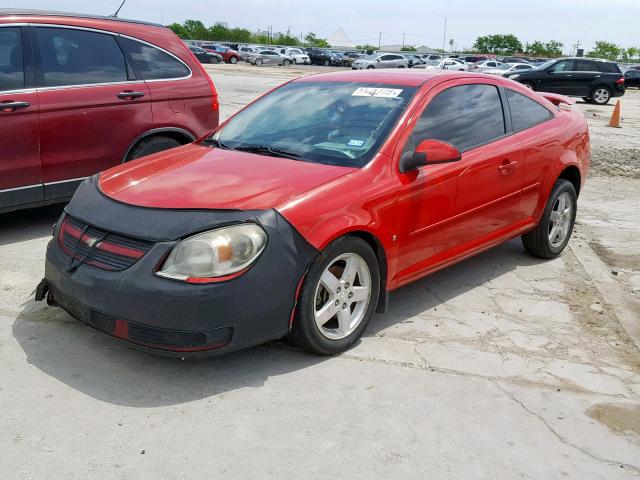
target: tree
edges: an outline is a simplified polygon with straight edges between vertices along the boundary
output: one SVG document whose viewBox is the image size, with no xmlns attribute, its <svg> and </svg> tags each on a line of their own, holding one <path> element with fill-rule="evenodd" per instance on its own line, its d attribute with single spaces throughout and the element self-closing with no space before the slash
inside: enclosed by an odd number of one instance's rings
<svg viewBox="0 0 640 480">
<path fill-rule="evenodd" d="M 562 55 L 562 51 L 563 43 L 553 40 L 550 41 L 545 43 L 539 41 L 535 41 L 529 44 L 526 51 L 529 55 L 538 56 L 557 57 Z"/>
<path fill-rule="evenodd" d="M 602 58 L 610 60 L 617 60 L 621 53 L 621 48 L 617 45 L 613 43 L 604 41 L 597 41 L 594 49 L 587 53 L 587 56 L 590 57 Z"/>
<path fill-rule="evenodd" d="M 357 45 L 356 48 L 357 50 L 364 51 L 374 51 L 378 49 L 378 47 L 369 44 L 365 44 L 363 45 Z"/>
<path fill-rule="evenodd" d="M 414 52 L 416 51 L 416 48 L 413 46 L 403 46 L 402 48 L 401 46 L 401 51 Z"/>
<path fill-rule="evenodd" d="M 172 30 L 176 35 L 182 39 L 189 39 L 189 33 L 186 28 L 182 25 L 177 23 L 173 23 L 173 24 L 168 25 L 168 28 Z"/>
<path fill-rule="evenodd" d="M 188 38 L 192 39 L 201 40 L 207 40 L 208 34 L 208 30 L 201 21 L 197 20 L 193 20 L 189 19 L 184 22 L 184 27 L 187 32 Z"/>
<path fill-rule="evenodd" d="M 281 35 L 277 40 L 278 45 L 292 46 L 296 46 L 300 44 L 299 40 L 295 37 L 292 36 L 288 34 L 283 34 L 285 35 Z"/>
<path fill-rule="evenodd" d="M 504 35 L 499 34 L 495 35 L 479 36 L 473 46 L 479 53 L 510 54 L 523 51 L 523 47 L 522 44 L 516 36 L 511 34 Z"/>
<path fill-rule="evenodd" d="M 317 38 L 316 34 L 312 32 L 309 32 L 305 37 L 305 41 L 311 46 L 323 48 L 331 47 L 330 46 L 326 39 Z"/>
<path fill-rule="evenodd" d="M 637 59 L 640 53 L 640 49 L 639 49 L 635 47 L 628 47 L 626 51 L 629 60 Z"/>
</svg>

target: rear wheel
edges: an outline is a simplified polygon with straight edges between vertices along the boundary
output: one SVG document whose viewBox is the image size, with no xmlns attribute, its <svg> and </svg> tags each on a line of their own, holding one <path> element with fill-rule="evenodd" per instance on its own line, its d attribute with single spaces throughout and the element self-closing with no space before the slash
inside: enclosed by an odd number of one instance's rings
<svg viewBox="0 0 640 480">
<path fill-rule="evenodd" d="M 229 62 L 232 64 L 236 64 L 238 62 L 238 58 L 234 56 L 232 56 L 231 58 L 230 56 Z"/>
<path fill-rule="evenodd" d="M 284 59 L 286 60 L 283 60 L 283 66 L 288 67 L 291 63 L 288 59 Z"/>
<path fill-rule="evenodd" d="M 373 69 L 376 68 L 372 65 L 370 65 L 366 68 L 369 69 Z"/>
<path fill-rule="evenodd" d="M 262 65 L 263 61 L 262 59 L 258 58 L 255 61 L 255 65 L 259 66 Z"/>
<path fill-rule="evenodd" d="M 535 90 L 535 89 L 534 85 L 530 82 L 522 82 L 522 85 L 531 90 Z"/>
<path fill-rule="evenodd" d="M 596 87 L 593 91 L 590 97 L 595 104 L 600 105 L 605 105 L 610 101 L 611 97 L 611 91 L 606 87 Z"/>
<path fill-rule="evenodd" d="M 522 235 L 522 241 L 525 248 L 532 255 L 541 258 L 549 259 L 557 257 L 565 248 L 571 236 L 577 211 L 577 196 L 576 191 L 572 183 L 563 179 L 559 179 L 554 186 L 538 226 L 532 231 Z"/>
<path fill-rule="evenodd" d="M 362 334 L 375 311 L 380 289 L 380 277 L 378 261 L 374 252 L 364 240 L 354 237 L 342 237 L 329 245 L 314 261 L 307 274 L 302 288 L 293 326 L 288 337 L 289 341 L 295 345 L 313 352 L 326 355 L 340 353 L 352 346 Z"/>
<path fill-rule="evenodd" d="M 173 148 L 182 145 L 177 139 L 164 136 L 155 136 L 143 139 L 134 146 L 127 157 L 125 161 L 128 161 L 143 157 L 148 155 Z"/>
<path fill-rule="evenodd" d="M 328 60 L 324 60 L 323 63 L 324 66 L 328 66 L 330 65 L 330 61 Z"/>
</svg>

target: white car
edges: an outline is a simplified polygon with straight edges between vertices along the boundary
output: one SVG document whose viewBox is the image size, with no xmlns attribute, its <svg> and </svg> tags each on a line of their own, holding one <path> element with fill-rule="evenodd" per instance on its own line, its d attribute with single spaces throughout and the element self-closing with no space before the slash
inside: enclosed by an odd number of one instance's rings
<svg viewBox="0 0 640 480">
<path fill-rule="evenodd" d="M 465 71 L 469 71 L 469 66 L 465 63 L 457 59 L 453 58 L 447 58 L 443 60 L 433 60 L 429 61 L 424 64 L 417 64 L 412 67 L 415 68 L 423 68 L 431 70 L 434 69 L 448 70 Z"/>
<path fill-rule="evenodd" d="M 494 60 L 486 60 L 478 62 L 471 65 L 470 70 L 476 73 L 484 73 L 486 70 L 499 68 L 504 63 Z"/>
<path fill-rule="evenodd" d="M 525 63 L 506 63 L 496 68 L 485 69 L 482 73 L 500 76 L 506 76 L 517 71 L 525 70 L 529 70 L 535 68 L 533 65 Z"/>
<path fill-rule="evenodd" d="M 284 47 L 286 48 L 281 48 L 277 50 L 280 54 L 286 56 L 290 58 L 294 64 L 302 64 L 307 65 L 311 63 L 308 55 L 298 48 L 294 48 Z"/>
</svg>

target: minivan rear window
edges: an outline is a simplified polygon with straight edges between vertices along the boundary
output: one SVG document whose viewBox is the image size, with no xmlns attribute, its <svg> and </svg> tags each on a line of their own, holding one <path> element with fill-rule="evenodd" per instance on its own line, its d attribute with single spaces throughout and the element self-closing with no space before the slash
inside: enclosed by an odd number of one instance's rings
<svg viewBox="0 0 640 480">
<path fill-rule="evenodd" d="M 174 57 L 159 49 L 148 44 L 127 38 L 121 37 L 119 41 L 121 45 L 133 63 L 137 73 L 145 80 L 150 80 L 180 78 L 189 76 L 191 72 L 186 65 Z"/>
</svg>

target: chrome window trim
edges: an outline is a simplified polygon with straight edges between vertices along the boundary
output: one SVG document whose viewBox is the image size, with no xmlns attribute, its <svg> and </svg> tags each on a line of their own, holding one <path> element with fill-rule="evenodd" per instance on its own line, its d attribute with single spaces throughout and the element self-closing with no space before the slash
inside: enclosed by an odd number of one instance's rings
<svg viewBox="0 0 640 480">
<path fill-rule="evenodd" d="M 8 94 L 25 93 L 35 93 L 35 89 L 31 88 L 22 88 L 24 89 L 6 90 L 7 91 L 0 90 L 0 95 Z M 20 27 L 27 26 L 27 23 L 19 22 L 21 23 L 4 23 L 0 24 L 0 28 L 7 27 Z M 23 64 L 23 77 L 27 77 L 26 76 Z M 27 83 L 26 82 L 23 78 L 23 83 Z"/>
<path fill-rule="evenodd" d="M 87 27 L 73 26 L 50 23 L 27 23 L 26 26 L 53 28 L 61 28 L 73 30 L 80 30 L 109 35 L 113 37 L 119 37 L 142 43 L 159 50 L 172 57 L 186 67 L 189 72 L 188 75 L 181 77 L 173 77 L 165 79 L 154 79 L 146 80 L 142 79 L 130 81 L 118 82 L 93 83 L 89 84 L 79 84 L 59 86 L 43 87 L 36 87 L 36 91 L 45 91 L 54 89 L 82 87 L 129 84 L 159 82 L 190 79 L 193 75 L 193 71 L 187 64 L 174 54 L 156 45 L 138 38 L 115 32 Z"/>
<path fill-rule="evenodd" d="M 4 189 L 0 190 L 0 193 L 4 193 L 13 191 L 17 191 L 32 188 L 40 188 L 44 185 L 41 182 L 40 184 L 36 184 L 19 187 Z"/>
</svg>

